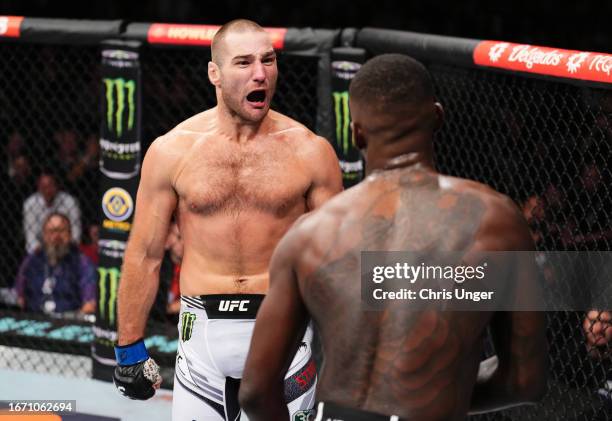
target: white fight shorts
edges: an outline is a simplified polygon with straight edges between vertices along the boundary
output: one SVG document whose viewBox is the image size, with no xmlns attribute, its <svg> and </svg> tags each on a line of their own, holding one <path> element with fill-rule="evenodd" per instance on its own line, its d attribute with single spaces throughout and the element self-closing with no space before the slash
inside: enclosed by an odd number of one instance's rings
<svg viewBox="0 0 612 421">
<path fill-rule="evenodd" d="M 226 421 L 249 420 L 241 410 L 238 403 L 238 392 L 245 362 L 254 328 L 256 313 L 265 295 L 248 295 L 225 295 L 181 296 L 181 309 L 178 326 L 179 332 L 178 349 L 175 370 L 172 417 L 172 421 Z M 316 378 L 316 369 L 311 350 L 312 330 L 309 326 L 285 378 L 285 400 L 288 406 L 291 421 L 305 421 L 314 405 Z"/>
</svg>

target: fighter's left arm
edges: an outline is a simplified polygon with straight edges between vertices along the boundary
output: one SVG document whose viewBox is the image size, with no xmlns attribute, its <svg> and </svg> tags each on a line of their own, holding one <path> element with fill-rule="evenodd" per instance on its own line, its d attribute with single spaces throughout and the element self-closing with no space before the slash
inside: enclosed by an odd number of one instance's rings
<svg viewBox="0 0 612 421">
<path fill-rule="evenodd" d="M 240 388 L 239 401 L 251 421 L 266 420 L 266 421 L 287 420 L 289 416 L 284 396 L 284 378 L 301 341 L 309 320 L 307 311 L 300 294 L 293 262 L 299 249 L 298 241 L 295 228 L 288 232 L 278 245 L 271 259 L 270 272 L 270 287 L 266 297 L 263 301 L 258 313 Z"/>
<path fill-rule="evenodd" d="M 317 136 L 313 136 L 312 148 L 309 151 L 307 164 L 311 170 L 312 178 L 312 183 L 307 195 L 307 202 L 308 210 L 313 210 L 318 208 L 330 198 L 343 190 L 342 177 L 338 159 L 334 150 L 330 143 L 324 138 Z"/>
</svg>

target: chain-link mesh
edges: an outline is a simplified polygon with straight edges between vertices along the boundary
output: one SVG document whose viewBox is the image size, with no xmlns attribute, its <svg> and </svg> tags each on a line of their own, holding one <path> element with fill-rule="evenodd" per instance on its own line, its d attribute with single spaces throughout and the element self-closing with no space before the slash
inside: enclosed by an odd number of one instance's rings
<svg viewBox="0 0 612 421">
<path fill-rule="evenodd" d="M 610 161 L 612 134 L 612 93 L 607 90 L 576 87 L 562 83 L 431 64 L 430 68 L 446 111 L 446 125 L 436 138 L 437 163 L 442 172 L 482 181 L 513 198 L 523 208 L 539 250 L 610 250 L 612 239 L 611 217 L 612 207 Z M 14 358 L 21 353 L 1 352 L 0 367 L 28 369 L 46 367 L 47 371 L 78 375 L 88 368 L 56 358 L 56 351 L 86 356 L 92 338 L 87 320 L 76 314 L 83 303 L 65 299 L 72 308 L 63 319 L 41 315 L 45 300 L 39 300 L 36 308 L 27 309 L 12 289 L 19 272 L 35 280 L 39 293 L 48 277 L 40 252 L 27 261 L 23 208 L 26 200 L 37 191 L 37 177 L 43 172 L 53 177 L 59 189 L 75 199 L 61 202 L 78 204 L 79 216 L 73 216 L 75 205 L 60 211 L 81 222 L 79 243 L 83 253 L 95 256 L 89 240 L 96 237 L 95 228 L 98 221 L 97 148 L 100 114 L 99 48 L 93 47 L 45 46 L 0 43 L 0 119 L 1 159 L 0 191 L 5 199 L 0 205 L 3 215 L 0 225 L 0 260 L 4 268 L 0 283 L 0 345 L 47 351 L 30 358 Z M 546 398 L 536 409 L 525 408 L 485 417 L 489 419 L 610 419 L 611 345 L 600 338 L 610 313 L 600 311 L 589 314 L 570 312 L 550 313 L 548 331 L 552 373 Z M 143 89 L 143 146 L 186 118 L 215 105 L 214 91 L 207 80 L 206 67 L 210 54 L 205 50 L 144 48 L 142 61 Z M 282 55 L 279 59 L 279 83 L 273 107 L 315 129 L 316 112 L 317 58 Z M 162 288 L 151 320 L 165 329 L 176 321 L 167 312 L 166 296 L 176 269 L 171 262 L 162 274 Z M 38 242 L 44 216 L 35 217 Z M 79 290 L 87 288 L 87 280 L 75 286 Z M 73 270 L 82 273 L 87 271 L 77 263 Z M 35 250 L 38 244 L 35 240 L 30 250 Z"/>
<path fill-rule="evenodd" d="M 2 43 L 0 47 L 0 156 L 0 191 L 4 199 L 0 203 L 0 264 L 3 270 L 0 279 L 0 343 L 7 346 L 29 348 L 37 351 L 1 352 L 0 366 L 84 376 L 86 372 L 80 357 L 66 358 L 56 352 L 87 356 L 92 338 L 90 324 L 78 310 L 93 311 L 95 299 L 95 266 L 82 252 L 94 256 L 91 237 L 96 235 L 98 191 L 97 179 L 99 116 L 99 58 L 95 47 L 50 46 Z M 52 217 L 47 224 L 47 239 L 43 241 L 43 224 L 50 212 L 59 212 L 68 218 Z M 64 318 L 45 316 L 43 312 L 64 313 Z"/>
<path fill-rule="evenodd" d="M 577 87 L 572 85 L 480 70 L 469 70 L 430 63 L 439 98 L 445 108 L 446 125 L 436 138 L 436 162 L 442 172 L 480 181 L 513 198 L 521 208 L 530 225 L 538 250 L 612 250 L 612 175 L 608 164 L 611 160 L 612 124 L 612 91 Z M 607 343 L 603 331 L 611 314 L 605 311 L 589 314 L 574 312 L 548 313 L 548 331 L 551 372 L 547 395 L 537 408 L 527 407 L 487 416 L 483 419 L 543 420 L 612 420 L 612 397 L 610 388 L 612 377 L 612 327 L 607 332 Z M 568 281 L 581 282 L 569 276 Z"/>
</svg>

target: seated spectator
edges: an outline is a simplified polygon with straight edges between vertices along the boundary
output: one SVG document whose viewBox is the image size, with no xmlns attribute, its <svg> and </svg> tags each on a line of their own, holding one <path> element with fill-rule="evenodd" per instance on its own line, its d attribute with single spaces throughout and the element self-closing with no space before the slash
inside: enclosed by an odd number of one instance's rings
<svg viewBox="0 0 612 421">
<path fill-rule="evenodd" d="M 71 228 L 69 218 L 61 213 L 53 212 L 45 220 L 43 226 L 43 245 L 25 258 L 21 265 L 15 284 L 18 297 L 18 303 L 21 308 L 32 312 L 55 313 L 60 313 L 72 311 L 79 311 L 83 313 L 91 313 L 95 311 L 96 278 L 93 264 L 78 248 L 71 240 Z"/>
<path fill-rule="evenodd" d="M 586 336 L 587 344 L 587 349 L 592 357 L 603 357 L 605 356 L 612 357 L 612 311 L 604 311 L 590 310 L 587 314 L 583 322 L 583 329 Z"/>
<path fill-rule="evenodd" d="M 69 219 L 72 231 L 72 239 L 77 245 L 80 241 L 81 233 L 80 207 L 76 199 L 68 193 L 59 190 L 56 179 L 53 175 L 48 172 L 43 172 L 39 177 L 37 181 L 37 192 L 28 197 L 25 201 L 23 207 L 23 226 L 26 242 L 26 251 L 30 253 L 34 252 L 40 245 L 40 239 L 42 223 L 50 213 L 57 212 L 67 215 Z"/>
<path fill-rule="evenodd" d="M 85 149 L 79 156 L 77 161 L 72 166 L 67 173 L 67 180 L 71 183 L 76 183 L 84 177 L 89 180 L 88 176 L 97 175 L 99 156 L 99 141 L 97 136 L 93 135 L 86 139 Z"/>
<path fill-rule="evenodd" d="M 17 194 L 22 195 L 30 194 L 34 189 L 35 184 L 31 168 L 30 161 L 26 155 L 19 155 L 13 159 L 12 163 L 13 173 L 10 177 L 10 181 L 12 182 Z"/>
<path fill-rule="evenodd" d="M 24 200 L 35 190 L 35 183 L 31 175 L 31 167 L 28 158 L 24 155 L 19 155 L 13 161 L 12 167 L 14 171 L 12 176 L 0 177 L 0 191 L 4 200 L 0 207 L 3 217 L 0 221 L 0 229 L 3 234 L 0 238 L 0 258 L 0 267 L 2 267 L 4 276 L 0 277 L 0 287 L 12 287 L 19 264 L 24 256 L 24 233 L 22 227 L 22 208 Z"/>
<path fill-rule="evenodd" d="M 79 164 L 78 136 L 76 131 L 69 129 L 63 129 L 58 131 L 54 134 L 55 146 L 55 156 L 52 157 L 53 167 L 60 180 L 66 185 L 66 180 L 70 186 L 72 180 L 69 179 L 73 168 Z"/>
<path fill-rule="evenodd" d="M 97 266 L 99 262 L 98 248 L 99 236 L 99 226 L 95 224 L 91 224 L 87 226 L 86 236 L 86 240 L 80 244 L 79 248 L 82 253 L 89 257 L 92 262 Z"/>
<path fill-rule="evenodd" d="M 591 357 L 600 361 L 609 367 L 612 362 L 612 311 L 608 311 L 590 310 L 587 314 L 583 322 L 583 330 L 586 336 L 587 350 Z M 608 371 L 607 377 L 599 387 L 597 391 L 598 395 L 606 399 L 609 405 L 612 405 L 612 373 Z"/>
<path fill-rule="evenodd" d="M 82 221 L 97 221 L 99 217 L 98 213 L 100 206 L 97 200 L 92 200 L 92 195 L 96 195 L 100 188 L 99 185 L 98 169 L 99 157 L 99 138 L 95 135 L 90 135 L 86 140 L 85 149 L 79 156 L 79 160 L 72 168 L 69 174 L 67 174 L 67 186 L 70 186 L 69 190 L 74 194 L 80 205 L 81 215 Z"/>
<path fill-rule="evenodd" d="M 12 178 L 15 174 L 15 161 L 17 157 L 25 153 L 25 141 L 22 135 L 18 131 L 14 131 L 9 136 L 6 143 L 4 144 L 0 153 L 2 156 L 0 164 L 2 168 L 3 176 L 8 176 Z"/>
</svg>

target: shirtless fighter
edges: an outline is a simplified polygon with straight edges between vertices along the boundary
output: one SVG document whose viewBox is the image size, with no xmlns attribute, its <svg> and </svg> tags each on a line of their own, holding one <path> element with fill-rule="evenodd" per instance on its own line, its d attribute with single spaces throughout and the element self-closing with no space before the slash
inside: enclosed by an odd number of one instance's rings
<svg viewBox="0 0 612 421">
<path fill-rule="evenodd" d="M 337 158 L 330 144 L 290 118 L 269 109 L 277 81 L 277 61 L 270 37 L 258 24 L 240 19 L 224 25 L 214 37 L 208 76 L 216 90 L 217 106 L 187 120 L 153 142 L 145 156 L 137 198 L 133 229 L 127 246 L 118 296 L 118 344 L 116 351 L 118 365 L 114 374 L 114 382 L 123 394 L 136 399 L 150 399 L 161 380 L 156 365 L 149 357 L 142 340 L 149 311 L 156 295 L 159 268 L 164 252 L 164 243 L 172 215 L 176 212 L 184 245 L 180 284 L 182 298 L 173 403 L 173 420 L 236 420 L 240 416 L 237 395 L 257 310 L 268 288 L 268 266 L 274 246 L 299 216 L 319 206 L 342 189 L 341 175 Z M 302 344 L 286 371 L 284 398 L 289 405 L 290 414 L 313 407 L 315 378 L 305 384 L 296 380 L 297 375 L 312 366 L 309 331 L 302 331 Z"/>
<path fill-rule="evenodd" d="M 434 309 L 411 311 L 409 301 L 386 301 L 384 311 L 362 311 L 361 298 L 360 252 L 393 250 L 418 251 L 434 256 L 450 251 L 460 252 L 469 261 L 477 251 L 530 250 L 534 247 L 525 222 L 511 200 L 481 184 L 436 173 L 433 163 L 433 133 L 442 124 L 443 110 L 434 99 L 430 75 L 420 63 L 404 55 L 392 54 L 375 57 L 362 67 L 350 84 L 350 104 L 356 145 L 365 152 L 368 176 L 363 182 L 330 200 L 320 209 L 297 221 L 277 246 L 270 265 L 270 288 L 258 315 L 240 391 L 240 401 L 251 420 L 276 421 L 286 419 L 287 413 L 283 401 L 283 375 L 311 315 L 321 334 L 324 363 L 317 390 L 317 420 L 357 421 L 396 420 L 463 420 L 468 412 L 481 412 L 537 400 L 545 389 L 547 358 L 543 313 L 519 312 L 446 312 Z M 483 345 L 483 335 L 490 321 L 495 338 L 498 363 L 496 371 L 477 376 Z M 509 294 L 538 292 L 521 274 L 508 280 Z"/>
</svg>

